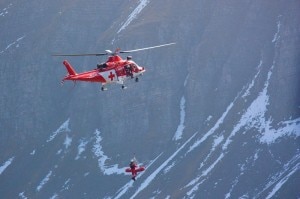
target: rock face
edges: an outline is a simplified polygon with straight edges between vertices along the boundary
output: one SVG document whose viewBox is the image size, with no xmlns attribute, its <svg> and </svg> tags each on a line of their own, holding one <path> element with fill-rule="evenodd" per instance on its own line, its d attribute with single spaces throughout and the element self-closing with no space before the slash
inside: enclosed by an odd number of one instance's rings
<svg viewBox="0 0 300 199">
<path fill-rule="evenodd" d="M 46 2 L 21 0 L 17 2 L 1 1 L 0 6 L 0 25 L 1 29 L 0 52 L 0 89 L 2 94 L 0 98 L 0 176 L 0 198 L 208 198 L 299 198 L 300 126 L 299 76 L 300 72 L 300 2 L 296 0 L 287 1 L 223 1 L 219 0 L 165 1 L 137 0 L 125 1 L 52 1 Z M 111 85 L 108 92 L 101 92 L 99 84 L 66 82 L 62 88 L 59 81 L 66 73 L 60 58 L 51 57 L 52 53 L 78 53 L 101 52 L 119 47 L 126 50 L 162 44 L 176 41 L 175 46 L 133 53 L 133 59 L 148 70 L 138 83 L 128 81 L 128 89 L 122 91 L 119 85 Z M 97 63 L 105 61 L 106 57 L 66 57 L 78 72 L 95 68 Z M 134 154 L 147 169 L 139 175 L 136 182 L 130 182 L 130 177 L 124 175 L 124 169 Z"/>
</svg>

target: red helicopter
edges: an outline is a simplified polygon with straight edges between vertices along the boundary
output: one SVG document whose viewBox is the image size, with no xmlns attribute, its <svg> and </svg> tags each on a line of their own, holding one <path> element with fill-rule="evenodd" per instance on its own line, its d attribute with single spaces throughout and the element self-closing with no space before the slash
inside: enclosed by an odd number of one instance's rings
<svg viewBox="0 0 300 199">
<path fill-rule="evenodd" d="M 99 82 L 102 84 L 101 89 L 103 91 L 108 90 L 105 86 L 106 84 L 115 83 L 122 85 L 122 89 L 126 88 L 124 82 L 129 79 L 133 79 L 137 82 L 139 81 L 139 77 L 146 71 L 145 68 L 138 65 L 133 61 L 131 56 L 127 56 L 126 60 L 121 58 L 118 54 L 124 53 L 128 53 L 145 50 L 167 46 L 175 44 L 176 43 L 169 43 L 165 44 L 143 48 L 132 50 L 122 51 L 118 48 L 113 52 L 109 50 L 105 50 L 105 53 L 85 54 L 55 54 L 52 56 L 100 56 L 107 55 L 109 56 L 106 62 L 99 64 L 97 64 L 97 68 L 90 71 L 83 72 L 81 73 L 77 73 L 68 61 L 64 59 L 63 63 L 69 73 L 61 80 L 63 84 L 65 80 L 80 81 L 95 82 Z"/>
</svg>

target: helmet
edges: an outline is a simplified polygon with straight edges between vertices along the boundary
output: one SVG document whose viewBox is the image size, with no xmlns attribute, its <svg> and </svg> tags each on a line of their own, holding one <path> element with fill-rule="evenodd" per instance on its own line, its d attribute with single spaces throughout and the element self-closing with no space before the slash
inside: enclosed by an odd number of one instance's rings
<svg viewBox="0 0 300 199">
<path fill-rule="evenodd" d="M 132 58 L 132 56 L 127 56 L 127 60 L 131 60 Z"/>
<path fill-rule="evenodd" d="M 131 162 L 134 162 L 134 159 L 131 159 Z"/>
</svg>

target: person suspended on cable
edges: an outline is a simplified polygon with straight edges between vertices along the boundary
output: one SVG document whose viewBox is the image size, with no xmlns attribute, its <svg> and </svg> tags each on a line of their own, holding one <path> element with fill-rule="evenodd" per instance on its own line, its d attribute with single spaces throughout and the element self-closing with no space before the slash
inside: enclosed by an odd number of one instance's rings
<svg viewBox="0 0 300 199">
<path fill-rule="evenodd" d="M 132 176 L 131 180 L 132 179 L 134 182 L 136 179 L 136 175 L 137 177 L 138 172 L 144 171 L 145 169 L 146 168 L 142 166 L 138 166 L 137 162 L 135 158 L 131 159 L 129 166 L 131 168 L 126 168 L 125 172 L 126 171 L 127 172 L 131 172 Z"/>
</svg>

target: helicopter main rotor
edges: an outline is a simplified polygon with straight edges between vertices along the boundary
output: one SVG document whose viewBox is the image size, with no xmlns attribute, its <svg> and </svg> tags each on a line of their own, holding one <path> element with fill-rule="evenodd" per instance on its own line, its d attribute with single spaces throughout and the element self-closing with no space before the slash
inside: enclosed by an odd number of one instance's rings
<svg viewBox="0 0 300 199">
<path fill-rule="evenodd" d="M 163 47 L 176 44 L 177 43 L 168 43 L 166 44 L 165 44 L 154 46 L 142 48 L 138 49 L 122 51 L 120 50 L 122 49 L 118 48 L 113 52 L 110 50 L 105 50 L 105 53 L 91 53 L 75 54 L 54 54 L 51 56 L 100 56 L 109 55 L 113 55 L 113 56 L 118 54 L 119 53 L 128 53 L 140 51 L 151 49 Z"/>
</svg>

